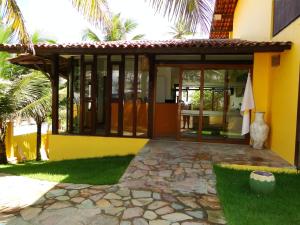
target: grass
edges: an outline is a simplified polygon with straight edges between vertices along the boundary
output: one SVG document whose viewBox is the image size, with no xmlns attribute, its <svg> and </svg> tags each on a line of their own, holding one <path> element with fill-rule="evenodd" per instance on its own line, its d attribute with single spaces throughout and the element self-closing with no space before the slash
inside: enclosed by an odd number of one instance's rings
<svg viewBox="0 0 300 225">
<path fill-rule="evenodd" d="M 217 178 L 217 191 L 223 207 L 226 219 L 229 225 L 296 225 L 300 224 L 300 215 L 299 211 L 300 207 L 300 175 L 296 174 L 278 173 L 274 173 L 276 180 L 276 188 L 270 195 L 259 195 L 252 193 L 249 187 L 249 179 L 250 171 L 244 170 L 239 170 L 230 168 L 226 168 L 216 165 L 214 168 Z"/>
<path fill-rule="evenodd" d="M 27 162 L 23 164 L 9 165 L 0 165 L 0 173 L 7 173 L 17 175 L 26 176 L 32 178 L 51 181 L 58 182 L 70 183 L 93 184 L 98 185 L 113 184 L 117 183 L 120 178 L 128 166 L 134 155 L 129 155 L 127 156 L 117 157 L 113 157 L 93 158 L 87 159 L 67 160 L 52 162 L 37 162 L 33 161 Z"/>
</svg>

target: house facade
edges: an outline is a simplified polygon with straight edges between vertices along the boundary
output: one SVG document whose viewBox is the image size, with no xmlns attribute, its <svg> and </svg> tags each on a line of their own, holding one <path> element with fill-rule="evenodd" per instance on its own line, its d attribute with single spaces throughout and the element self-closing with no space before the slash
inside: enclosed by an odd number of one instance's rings
<svg viewBox="0 0 300 225">
<path fill-rule="evenodd" d="M 299 128 L 298 110 L 299 106 L 298 102 L 299 84 L 300 50 L 300 42 L 299 38 L 300 32 L 300 2 L 296 0 L 267 0 L 263 1 L 255 0 L 239 0 L 237 1 L 228 1 L 217 1 L 217 6 L 215 12 L 215 16 L 214 25 L 219 28 L 220 33 L 216 30 L 211 32 L 211 37 L 218 37 L 233 39 L 243 39 L 259 41 L 292 41 L 292 45 L 291 50 L 283 52 L 279 54 L 267 53 L 256 53 L 253 55 L 254 59 L 253 70 L 253 85 L 256 104 L 256 111 L 263 111 L 267 113 L 265 118 L 271 129 L 268 144 L 270 148 L 292 164 L 299 165 L 298 153 L 299 149 Z M 229 10 L 230 17 L 225 16 L 219 20 L 220 14 L 227 14 L 226 10 Z M 228 7 L 221 4 L 225 3 Z"/>
<path fill-rule="evenodd" d="M 50 74 L 53 92 L 52 107 L 52 131 L 48 143 L 50 159 L 54 160 L 111 155 L 123 155 L 136 152 L 146 143 L 149 138 L 208 142 L 249 144 L 249 135 L 241 135 L 242 118 L 240 109 L 248 74 L 251 75 L 256 105 L 255 111 L 266 111 L 266 120 L 271 129 L 268 147 L 293 164 L 295 160 L 296 129 L 298 96 L 299 56 L 299 47 L 295 32 L 300 32 L 297 19 L 273 35 L 273 8 L 282 1 L 267 0 L 262 3 L 257 0 L 235 0 L 229 1 L 217 0 L 211 32 L 211 38 L 200 40 L 128 41 L 89 43 L 58 45 L 40 44 L 35 46 L 36 55 L 22 54 L 11 60 L 11 62 L 41 70 Z M 22 45 L 1 45 L 0 50 L 17 53 L 21 51 Z M 59 89 L 63 86 L 67 86 L 67 96 L 65 101 L 60 101 Z M 60 104 L 65 104 L 66 112 L 59 110 Z"/>
</svg>

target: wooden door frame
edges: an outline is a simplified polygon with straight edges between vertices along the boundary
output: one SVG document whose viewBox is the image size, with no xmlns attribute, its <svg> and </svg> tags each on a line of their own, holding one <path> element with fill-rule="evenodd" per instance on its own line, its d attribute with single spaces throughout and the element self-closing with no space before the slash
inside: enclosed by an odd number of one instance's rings
<svg viewBox="0 0 300 225">
<path fill-rule="evenodd" d="M 203 122 L 203 116 L 204 94 L 204 71 L 210 69 L 247 69 L 250 71 L 251 81 L 253 76 L 253 64 L 196 64 L 185 64 L 179 61 L 180 62 L 170 64 L 166 63 L 157 63 L 154 65 L 155 71 L 154 76 L 154 80 L 155 84 L 153 90 L 154 95 L 153 104 L 153 119 L 155 116 L 156 92 L 157 67 L 174 67 L 179 68 L 180 72 L 179 77 L 179 90 L 181 87 L 180 82 L 182 70 L 187 69 L 193 69 L 201 71 L 200 82 L 200 95 L 201 103 L 200 101 L 199 128 L 202 132 Z M 198 136 L 198 141 L 203 142 L 225 143 L 242 144 L 249 144 L 250 138 L 249 134 L 245 135 L 245 139 L 237 139 L 239 140 L 231 139 L 203 139 L 201 133 L 199 132 Z M 180 106 L 178 106 L 177 126 L 176 137 L 177 140 L 181 140 L 179 135 L 180 131 Z"/>
</svg>

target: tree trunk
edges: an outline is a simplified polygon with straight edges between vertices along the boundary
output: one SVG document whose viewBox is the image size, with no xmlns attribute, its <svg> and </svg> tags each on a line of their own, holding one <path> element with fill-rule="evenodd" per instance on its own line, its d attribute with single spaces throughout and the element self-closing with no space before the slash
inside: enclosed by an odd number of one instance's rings
<svg viewBox="0 0 300 225">
<path fill-rule="evenodd" d="M 2 140 L 0 137 L 0 164 L 6 164 L 8 163 L 7 159 L 6 150 L 5 140 Z"/>
<path fill-rule="evenodd" d="M 5 138 L 6 136 L 6 123 L 2 123 L 4 122 L 0 120 L 0 164 L 7 164 L 8 162 L 6 152 Z"/>
<path fill-rule="evenodd" d="M 41 159 L 41 155 L 40 151 L 41 147 L 41 131 L 42 123 L 38 122 L 37 122 L 37 132 L 36 147 L 36 161 L 40 161 Z"/>
</svg>

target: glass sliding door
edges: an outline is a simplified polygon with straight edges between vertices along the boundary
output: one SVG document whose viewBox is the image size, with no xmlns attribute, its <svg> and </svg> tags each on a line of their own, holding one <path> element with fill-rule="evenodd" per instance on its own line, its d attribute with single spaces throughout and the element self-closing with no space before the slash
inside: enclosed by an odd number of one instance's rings
<svg viewBox="0 0 300 225">
<path fill-rule="evenodd" d="M 180 111 L 179 126 L 180 126 L 179 130 L 180 134 L 179 133 L 180 138 L 185 138 L 197 140 L 199 137 L 200 126 L 199 125 L 200 107 L 201 87 L 200 89 L 201 79 L 201 70 L 183 70 L 181 74 L 181 79 L 179 91 L 179 105 Z"/>
<path fill-rule="evenodd" d="M 218 138 L 222 138 L 221 131 L 223 131 L 226 123 L 224 115 L 225 103 L 226 99 L 225 90 L 225 78 L 226 70 L 204 70 L 204 98 L 203 111 L 202 134 L 202 138 L 211 138 L 213 139 Z"/>
<path fill-rule="evenodd" d="M 240 140 L 246 139 L 241 135 L 242 119 L 240 112 L 242 101 L 248 73 L 248 69 L 204 69 L 204 101 L 203 106 L 202 129 L 202 139 L 221 140 L 229 139 Z"/>
</svg>

